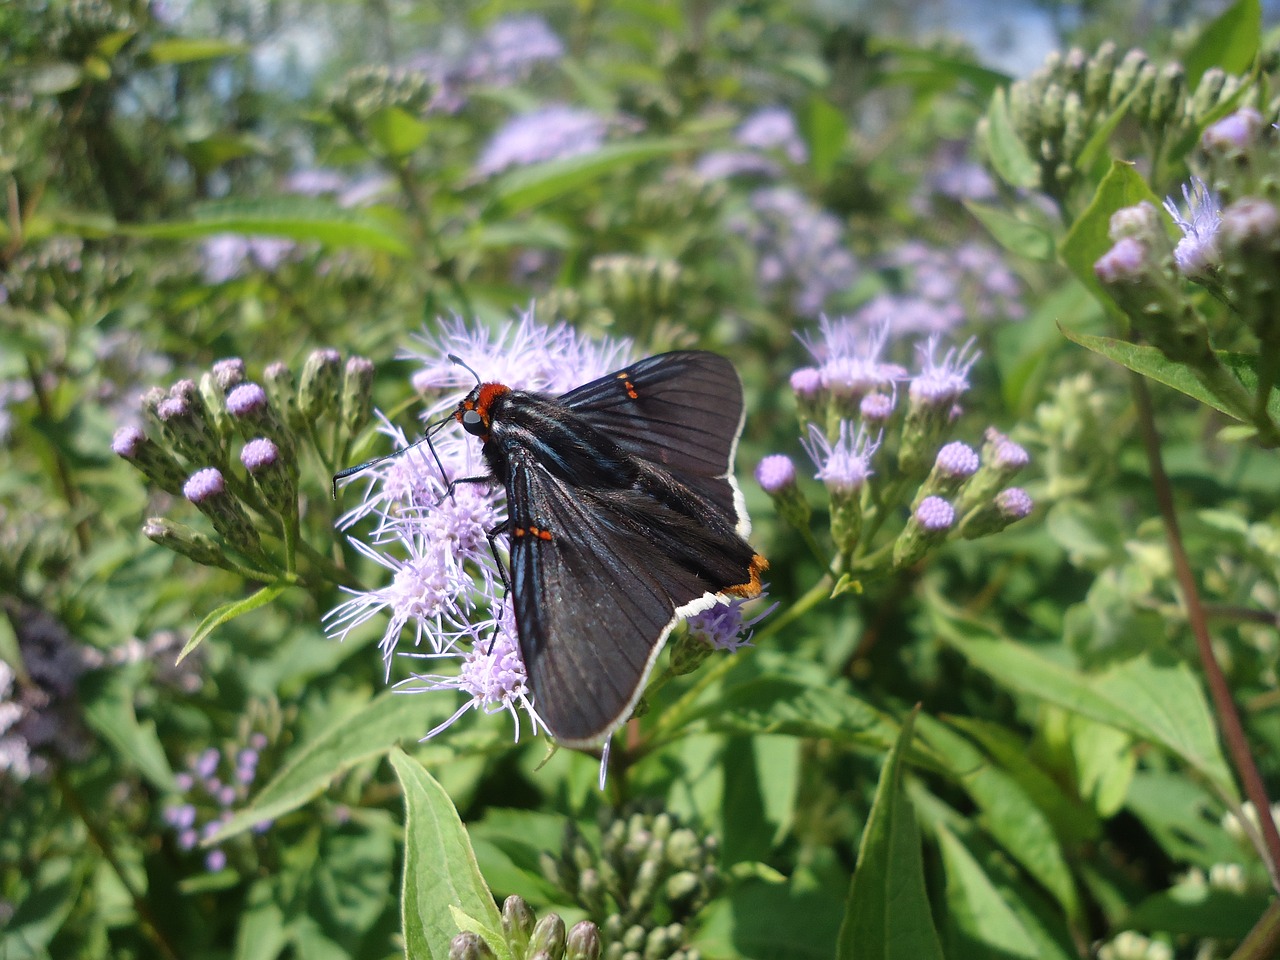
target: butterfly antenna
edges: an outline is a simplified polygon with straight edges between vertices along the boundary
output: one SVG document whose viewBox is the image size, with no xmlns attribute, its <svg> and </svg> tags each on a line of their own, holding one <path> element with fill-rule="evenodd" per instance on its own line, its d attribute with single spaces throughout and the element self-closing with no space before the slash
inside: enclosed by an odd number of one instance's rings
<svg viewBox="0 0 1280 960">
<path fill-rule="evenodd" d="M 447 357 L 452 363 L 461 367 L 469 372 L 475 379 L 478 386 L 481 382 L 481 379 L 474 369 L 472 368 L 458 356 L 454 354 L 448 354 Z"/>
<path fill-rule="evenodd" d="M 339 481 L 362 472 L 369 468 L 385 461 L 400 457 L 425 442 L 442 474 L 444 470 L 438 455 L 430 441 L 432 435 L 453 419 L 453 414 L 451 413 L 437 421 L 428 425 L 422 438 L 403 448 L 386 455 L 374 458 L 344 469 L 333 475 L 332 482 L 332 496 L 336 500 Z"/>
</svg>

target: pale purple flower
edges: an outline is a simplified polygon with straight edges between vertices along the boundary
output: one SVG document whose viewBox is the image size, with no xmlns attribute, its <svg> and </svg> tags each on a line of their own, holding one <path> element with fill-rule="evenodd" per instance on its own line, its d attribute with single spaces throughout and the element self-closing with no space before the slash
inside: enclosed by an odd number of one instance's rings
<svg viewBox="0 0 1280 960">
<path fill-rule="evenodd" d="M 1280 233 L 1280 212 L 1273 203 L 1260 197 L 1247 196 L 1235 201 L 1223 211 L 1220 232 L 1232 247 L 1248 247 L 1269 246 Z"/>
<path fill-rule="evenodd" d="M 611 124 L 608 119 L 590 111 L 563 105 L 553 105 L 511 118 L 492 138 L 482 151 L 476 165 L 477 176 L 488 177 L 513 167 L 525 166 L 592 153 L 600 149 Z"/>
<path fill-rule="evenodd" d="M 790 376 L 789 383 L 794 393 L 801 399 L 810 400 L 814 399 L 822 388 L 823 384 L 821 371 L 817 368 L 811 367 L 806 367 L 795 370 Z"/>
<path fill-rule="evenodd" d="M 796 470 L 795 465 L 791 458 L 784 454 L 773 454 L 762 459 L 758 465 L 755 474 L 757 481 L 765 492 L 772 495 L 780 492 L 796 483 Z"/>
<path fill-rule="evenodd" d="M 829 490 L 842 493 L 851 493 L 860 489 L 872 473 L 871 460 L 880 445 L 880 438 L 872 439 L 864 427 L 859 427 L 855 435 L 851 421 L 840 421 L 837 441 L 833 444 L 815 424 L 809 424 L 809 436 L 800 441 L 818 469 L 815 478 L 823 482 Z"/>
<path fill-rule="evenodd" d="M 868 394 L 862 398 L 859 404 L 859 412 L 864 421 L 873 425 L 881 425 L 887 422 L 892 416 L 895 405 L 895 395 L 877 392 Z"/>
<path fill-rule="evenodd" d="M 227 855 L 221 848 L 215 848 L 206 855 L 205 861 L 207 870 L 212 873 L 216 873 L 224 869 L 227 864 Z"/>
<path fill-rule="evenodd" d="M 813 205 L 808 198 L 789 185 L 759 188 L 750 195 L 750 213 L 730 220 L 728 228 L 747 239 L 756 250 L 758 278 L 763 291 L 767 296 L 785 295 L 792 309 L 801 316 L 819 315 L 831 298 L 853 286 L 858 263 L 844 245 L 844 228 L 837 217 Z"/>
<path fill-rule="evenodd" d="M 457 689 L 469 698 L 446 720 L 428 732 L 422 739 L 429 739 L 448 728 L 469 710 L 477 709 L 487 714 L 506 711 L 515 722 L 515 740 L 519 740 L 520 726 L 518 710 L 522 709 L 528 715 L 534 735 L 542 722 L 536 711 L 527 682 L 527 673 L 519 650 L 515 642 L 515 625 L 510 603 L 501 606 L 503 612 L 499 622 L 488 620 L 472 625 L 470 649 L 464 653 L 453 652 L 421 655 L 429 660 L 444 657 L 459 660 L 457 674 L 415 674 L 397 686 L 405 692 L 428 692 Z"/>
<path fill-rule="evenodd" d="M 1024 448 L 993 427 L 989 427 L 984 435 L 992 454 L 992 465 L 1003 471 L 1016 471 L 1027 465 L 1030 461 L 1029 455 Z"/>
<path fill-rule="evenodd" d="M 266 236 L 248 236 L 240 234 L 227 233 L 210 236 L 201 245 L 204 278 L 207 283 L 216 284 L 225 282 L 252 270 L 273 271 L 291 254 L 296 250 L 296 242 L 285 238 Z"/>
<path fill-rule="evenodd" d="M 527 78 L 537 64 L 559 60 L 565 53 L 564 43 L 542 17 L 532 14 L 519 14 L 504 17 L 494 21 L 471 50 L 463 71 L 468 81 L 498 86 L 510 86 Z"/>
<path fill-rule="evenodd" d="M 948 529 L 955 523 L 955 511 L 951 504 L 943 498 L 935 496 L 928 496 L 923 499 L 916 508 L 913 515 L 923 529 L 932 533 L 937 533 Z"/>
<path fill-rule="evenodd" d="M 1183 275 L 1194 279 L 1208 276 L 1221 259 L 1217 238 L 1222 217 L 1220 200 L 1200 177 L 1192 176 L 1189 184 L 1182 185 L 1185 207 L 1180 209 L 1171 196 L 1162 204 L 1184 235 L 1175 248 L 1174 256 L 1177 267 Z"/>
<path fill-rule="evenodd" d="M 822 386 L 836 396 L 859 399 L 872 392 L 894 392 L 897 383 L 907 377 L 906 368 L 881 360 L 890 331 L 887 324 L 869 328 L 859 326 L 847 317 L 832 321 L 825 316 L 819 321 L 820 337 L 816 340 L 803 336 L 802 340 L 817 361 Z"/>
<path fill-rule="evenodd" d="M 994 501 L 997 507 L 1003 515 L 1014 520 L 1022 519 L 1030 515 L 1034 506 L 1032 499 L 1022 488 L 1013 487 L 1005 489 L 995 496 Z"/>
<path fill-rule="evenodd" d="M 222 474 L 217 468 L 210 467 L 202 469 L 191 475 L 184 486 L 183 491 L 185 497 L 194 504 L 200 504 L 222 495 L 226 490 L 225 480 Z"/>
<path fill-rule="evenodd" d="M 256 438 L 245 444 L 240 456 L 242 464 L 251 475 L 276 465 L 280 460 L 280 453 L 278 447 L 268 438 Z"/>
<path fill-rule="evenodd" d="M 948 477 L 961 478 L 971 476 L 979 470 L 980 460 L 978 453 L 969 445 L 960 441 L 954 441 L 943 446 L 939 451 L 935 460 L 935 465 L 939 472 Z"/>
<path fill-rule="evenodd" d="M 1150 267 L 1148 246 L 1136 237 L 1126 236 L 1120 239 L 1094 263 L 1095 274 L 1105 284 L 1115 284 L 1140 280 Z"/>
<path fill-rule="evenodd" d="M 715 150 L 704 155 L 694 164 L 694 173 L 701 179 L 707 181 L 717 181 L 739 176 L 752 176 L 770 178 L 779 176 L 782 172 L 781 167 L 770 158 L 751 151 L 739 150 Z"/>
<path fill-rule="evenodd" d="M 327 194 L 336 194 L 347 187 L 348 181 L 347 177 L 338 171 L 318 168 L 302 168 L 287 174 L 281 185 L 283 192 L 306 196 L 321 196 Z"/>
<path fill-rule="evenodd" d="M 761 109 L 746 118 L 735 132 L 735 139 L 745 147 L 763 151 L 776 150 L 784 154 L 791 163 L 798 165 L 808 161 L 808 148 L 800 136 L 792 113 L 785 108 L 776 106 Z"/>
<path fill-rule="evenodd" d="M 939 361 L 936 356 L 939 340 L 932 336 L 922 345 L 916 345 L 921 370 L 911 379 L 908 392 L 912 402 L 933 406 L 951 406 L 969 389 L 968 374 L 979 356 L 972 339 L 961 346 L 948 348 Z"/>
<path fill-rule="evenodd" d="M 701 640 L 713 649 L 735 652 L 743 647 L 751 646 L 752 627 L 773 612 L 778 604 L 774 603 L 750 619 L 744 619 L 742 608 L 744 604 L 751 601 L 735 598 L 726 602 L 718 603 L 690 617 L 687 622 L 689 635 Z"/>
<path fill-rule="evenodd" d="M 1206 150 L 1236 153 L 1244 151 L 1254 143 L 1264 126 L 1263 118 L 1255 108 L 1246 106 L 1210 125 L 1202 136 L 1202 144 Z"/>
</svg>

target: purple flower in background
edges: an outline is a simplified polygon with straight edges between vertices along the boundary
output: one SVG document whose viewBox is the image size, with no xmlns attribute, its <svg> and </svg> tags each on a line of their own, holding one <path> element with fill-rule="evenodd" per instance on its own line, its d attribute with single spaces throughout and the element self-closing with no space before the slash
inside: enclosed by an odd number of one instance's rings
<svg viewBox="0 0 1280 960">
<path fill-rule="evenodd" d="M 857 262 L 845 247 L 843 226 L 835 216 L 814 206 L 802 193 L 788 186 L 762 188 L 753 192 L 750 198 L 751 214 L 738 217 L 729 222 L 730 229 L 746 238 L 756 250 L 758 278 L 765 295 L 785 297 L 795 312 L 805 316 L 818 315 L 831 297 L 848 289 L 856 278 Z"/>
<path fill-rule="evenodd" d="M 859 399 L 873 392 L 893 392 L 898 382 L 907 379 L 908 373 L 904 367 L 881 360 L 890 332 L 888 324 L 865 328 L 846 318 L 834 320 L 823 317 L 820 321 L 820 337 L 816 342 L 802 337 L 809 351 L 819 363 L 818 370 L 821 386 L 836 396 Z"/>
<path fill-rule="evenodd" d="M 770 614 L 777 607 L 777 603 L 772 604 L 750 619 L 744 619 L 742 608 L 749 600 L 733 599 L 725 603 L 718 603 L 688 619 L 688 629 L 690 636 L 698 638 L 714 649 L 735 652 L 745 646 L 751 646 L 752 627 Z"/>
<path fill-rule="evenodd" d="M 936 407 L 953 405 L 969 389 L 968 374 L 979 355 L 971 339 L 961 346 L 948 348 L 939 361 L 936 357 L 939 342 L 937 337 L 930 337 L 924 344 L 916 346 L 921 370 L 911 380 L 908 392 L 912 401 Z"/>
<path fill-rule="evenodd" d="M 297 249 L 294 241 L 283 238 L 264 236 L 249 236 L 228 233 L 215 235 L 205 240 L 201 246 L 202 270 L 205 281 L 210 284 L 222 283 L 243 275 L 251 270 L 274 271 Z"/>
<path fill-rule="evenodd" d="M 1221 259 L 1218 243 L 1218 235 L 1222 217 L 1220 200 L 1200 177 L 1192 176 L 1189 184 L 1182 185 L 1185 207 L 1180 209 L 1171 196 L 1162 204 L 1184 235 L 1175 246 L 1174 258 L 1179 271 L 1189 279 L 1206 278 Z"/>
<path fill-rule="evenodd" d="M 609 119 L 589 111 L 562 105 L 554 105 L 513 117 L 497 131 L 482 151 L 476 165 L 476 175 L 487 177 L 511 168 L 592 153 L 601 147 L 610 127 Z"/>
<path fill-rule="evenodd" d="M 531 14 L 521 14 L 500 18 L 491 24 L 469 54 L 463 73 L 468 81 L 496 86 L 510 86 L 527 78 L 537 64 L 559 60 L 565 53 L 563 42 L 542 17 Z"/>
<path fill-rule="evenodd" d="M 746 118 L 735 132 L 735 138 L 742 146 L 759 151 L 776 150 L 784 154 L 791 163 L 798 165 L 808 161 L 808 148 L 800 137 L 793 115 L 786 108 L 774 106 L 761 109 Z"/>
<path fill-rule="evenodd" d="M 763 458 L 758 465 L 755 474 L 757 481 L 765 492 L 771 494 L 777 494 L 796 483 L 796 469 L 794 463 L 790 457 L 784 454 L 772 454 Z"/>
<path fill-rule="evenodd" d="M 695 174 L 703 180 L 714 181 L 726 179 L 737 176 L 756 176 L 766 178 L 778 177 L 782 171 L 778 164 L 770 158 L 754 152 L 738 150 L 716 150 L 708 153 L 699 158 L 694 167 Z"/>
</svg>

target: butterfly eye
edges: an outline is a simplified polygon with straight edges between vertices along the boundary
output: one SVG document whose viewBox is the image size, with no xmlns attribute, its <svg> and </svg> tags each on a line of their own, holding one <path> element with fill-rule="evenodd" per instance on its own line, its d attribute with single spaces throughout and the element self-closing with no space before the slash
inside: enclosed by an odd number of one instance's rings
<svg viewBox="0 0 1280 960">
<path fill-rule="evenodd" d="M 485 431 L 483 420 L 479 413 L 474 410 L 466 410 L 462 416 L 462 425 L 467 432 L 474 435 L 482 435 Z"/>
</svg>

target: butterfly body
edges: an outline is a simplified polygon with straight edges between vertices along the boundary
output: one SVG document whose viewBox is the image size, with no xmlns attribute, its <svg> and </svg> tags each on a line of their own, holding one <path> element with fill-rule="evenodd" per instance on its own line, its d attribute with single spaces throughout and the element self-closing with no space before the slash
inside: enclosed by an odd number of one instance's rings
<svg viewBox="0 0 1280 960">
<path fill-rule="evenodd" d="M 749 520 L 731 469 L 743 418 L 742 387 L 732 366 L 724 357 L 701 351 L 681 351 L 652 357 L 555 397 L 482 382 L 459 405 L 454 415 L 467 432 L 479 437 L 492 480 L 503 485 L 507 498 L 511 588 L 519 644 L 538 713 L 556 739 L 571 747 L 596 743 L 626 720 L 670 631 L 679 620 L 730 597 L 758 596 L 766 561 L 748 544 Z"/>
</svg>

